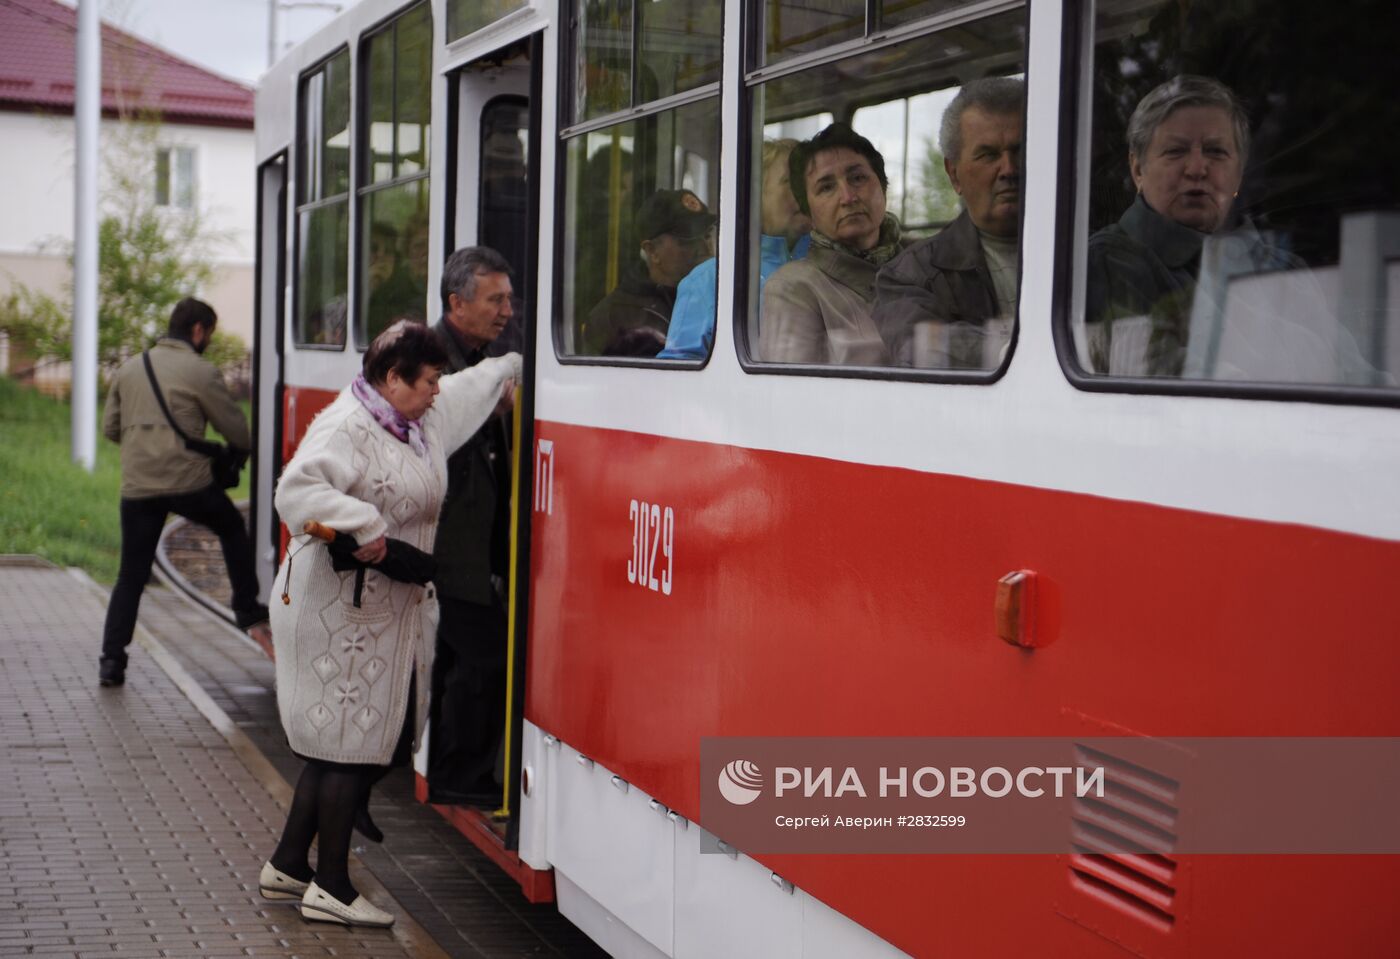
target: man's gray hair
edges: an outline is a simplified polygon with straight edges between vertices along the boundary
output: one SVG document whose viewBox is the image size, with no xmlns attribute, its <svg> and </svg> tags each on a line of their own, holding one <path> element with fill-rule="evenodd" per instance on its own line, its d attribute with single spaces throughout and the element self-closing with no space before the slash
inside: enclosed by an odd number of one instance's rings
<svg viewBox="0 0 1400 959">
<path fill-rule="evenodd" d="M 1224 84 L 1212 78 L 1196 75 L 1183 74 L 1176 76 L 1153 89 L 1140 100 L 1130 118 L 1127 128 L 1127 144 L 1131 155 L 1141 162 L 1159 125 L 1176 109 L 1189 106 L 1208 106 L 1222 108 L 1229 116 L 1233 127 L 1237 151 L 1242 161 L 1248 156 L 1250 141 L 1249 123 L 1245 109 L 1236 95 Z"/>
<path fill-rule="evenodd" d="M 509 263 L 500 253 L 486 246 L 472 246 L 460 249 L 451 254 L 444 265 L 440 286 L 442 305 L 444 312 L 450 311 L 450 295 L 455 293 L 468 301 L 474 300 L 478 276 L 494 273 L 503 273 L 510 277 L 513 272 Z"/>
<path fill-rule="evenodd" d="M 974 80 L 964 85 L 945 110 L 940 126 L 940 148 L 946 160 L 955 164 L 960 160 L 963 146 L 961 124 L 962 114 L 972 106 L 992 115 L 1024 114 L 1025 85 L 1022 80 L 1006 77 L 994 77 Z"/>
</svg>

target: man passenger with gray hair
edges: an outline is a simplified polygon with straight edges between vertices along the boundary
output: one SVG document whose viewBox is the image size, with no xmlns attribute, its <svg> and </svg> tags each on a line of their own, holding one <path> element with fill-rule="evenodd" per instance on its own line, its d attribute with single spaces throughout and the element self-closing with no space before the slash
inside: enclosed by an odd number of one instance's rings
<svg viewBox="0 0 1400 959">
<path fill-rule="evenodd" d="M 939 234 L 914 244 L 884 267 L 877 278 L 874 318 L 896 366 L 949 369 L 991 369 L 999 365 L 1009 340 L 1016 309 L 1019 262 L 1018 236 L 1021 202 L 1021 154 L 1024 119 L 1024 82 L 1011 78 L 987 78 L 967 83 L 945 110 L 939 133 L 948 180 L 962 200 L 963 212 Z"/>
<path fill-rule="evenodd" d="M 472 804 L 494 808 L 501 802 L 501 788 L 495 777 L 496 757 L 504 730 L 507 624 L 504 596 L 509 573 L 510 450 L 504 416 L 492 415 L 478 432 L 448 459 L 448 486 L 441 512 L 434 551 L 440 615 L 430 711 L 428 778 L 431 802 L 443 804 Z M 444 316 L 433 328 L 447 351 L 449 374 L 475 365 L 486 357 L 504 353 L 506 332 L 514 314 L 511 265 L 497 251 L 481 245 L 456 250 L 444 264 L 440 287 Z M 510 409 L 510 397 L 503 396 L 498 414 Z"/>
</svg>

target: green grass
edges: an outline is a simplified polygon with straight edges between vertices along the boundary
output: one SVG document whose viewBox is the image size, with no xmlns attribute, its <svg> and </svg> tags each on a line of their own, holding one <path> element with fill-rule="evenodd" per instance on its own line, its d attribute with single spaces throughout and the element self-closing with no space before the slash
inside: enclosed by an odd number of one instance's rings
<svg viewBox="0 0 1400 959">
<path fill-rule="evenodd" d="M 0 377 L 0 553 L 34 553 L 59 565 L 81 567 L 102 584 L 114 582 L 119 560 L 120 535 L 119 514 L 120 480 L 119 447 L 100 436 L 101 409 L 98 413 L 99 430 L 96 467 L 91 474 L 70 460 L 71 406 L 24 388 L 5 377 Z M 246 496 L 249 471 L 244 469 L 239 487 L 228 492 L 235 500 Z"/>
</svg>

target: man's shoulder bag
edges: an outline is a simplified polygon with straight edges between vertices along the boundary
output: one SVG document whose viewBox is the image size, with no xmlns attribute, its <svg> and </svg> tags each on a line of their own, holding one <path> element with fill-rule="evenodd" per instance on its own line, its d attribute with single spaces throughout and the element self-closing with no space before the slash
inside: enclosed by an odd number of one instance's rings
<svg viewBox="0 0 1400 959">
<path fill-rule="evenodd" d="M 143 351 L 143 361 L 148 378 L 159 406 L 174 432 L 181 438 L 187 450 L 206 456 L 210 459 L 213 479 L 224 490 L 238 485 L 241 470 L 249 454 L 228 445 L 190 437 L 177 424 L 168 407 L 156 377 L 148 351 Z"/>
</svg>

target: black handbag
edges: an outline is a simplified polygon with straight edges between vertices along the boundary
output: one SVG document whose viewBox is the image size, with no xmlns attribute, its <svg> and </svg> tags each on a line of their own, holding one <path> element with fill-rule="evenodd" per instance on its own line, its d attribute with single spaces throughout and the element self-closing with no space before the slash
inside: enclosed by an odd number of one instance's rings
<svg viewBox="0 0 1400 959">
<path fill-rule="evenodd" d="M 159 406 L 174 432 L 182 439 L 186 450 L 206 456 L 210 459 L 213 478 L 220 488 L 227 489 L 237 485 L 242 468 L 249 456 L 248 452 L 240 450 L 228 445 L 190 437 L 179 427 L 169 410 L 155 375 L 148 351 L 142 351 L 144 366 Z"/>
</svg>

